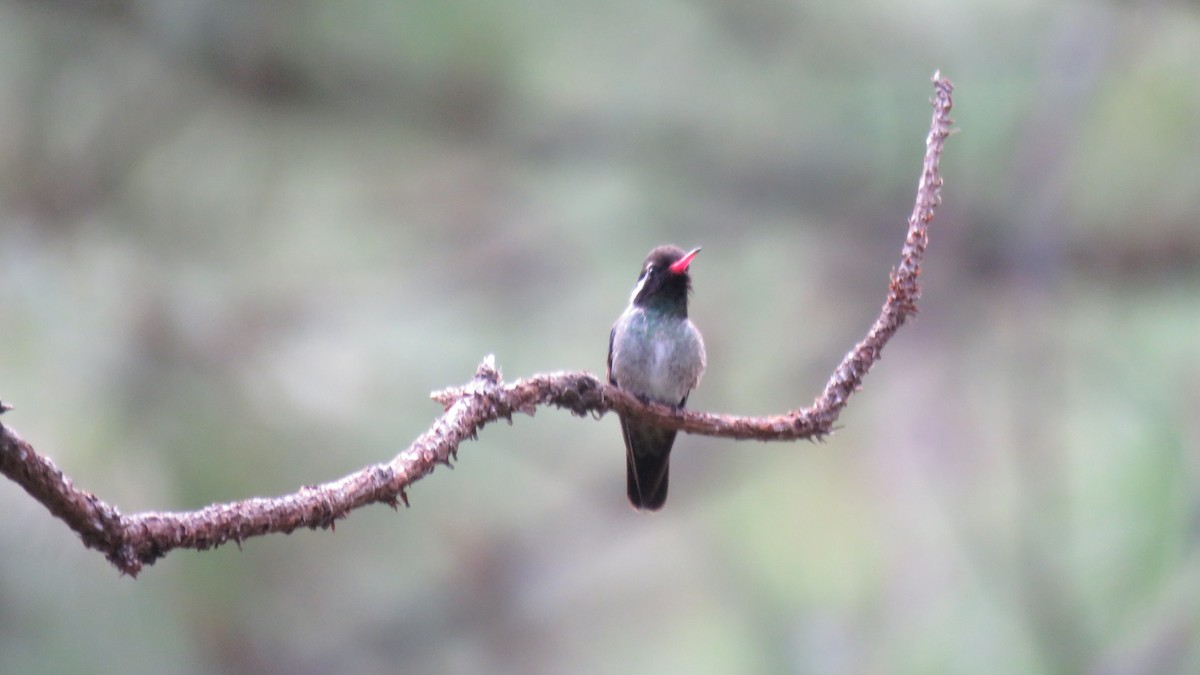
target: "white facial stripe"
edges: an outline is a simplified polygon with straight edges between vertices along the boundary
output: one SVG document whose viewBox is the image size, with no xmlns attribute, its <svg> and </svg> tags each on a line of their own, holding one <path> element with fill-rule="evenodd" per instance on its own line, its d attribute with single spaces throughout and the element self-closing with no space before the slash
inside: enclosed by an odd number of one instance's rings
<svg viewBox="0 0 1200 675">
<path fill-rule="evenodd" d="M 630 304 L 632 304 L 643 288 L 651 273 L 653 266 L 649 266 L 641 276 L 630 297 Z"/>
</svg>

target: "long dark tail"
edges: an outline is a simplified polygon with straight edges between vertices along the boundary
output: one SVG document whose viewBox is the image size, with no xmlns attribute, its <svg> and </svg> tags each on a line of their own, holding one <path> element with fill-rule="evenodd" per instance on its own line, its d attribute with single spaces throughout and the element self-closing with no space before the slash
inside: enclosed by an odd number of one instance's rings
<svg viewBox="0 0 1200 675">
<path fill-rule="evenodd" d="M 627 450 L 627 492 L 630 503 L 636 509 L 654 511 L 661 509 L 667 497 L 670 453 L 676 434 L 676 430 L 669 430 L 637 422 L 628 422 L 621 416 L 622 429 Z"/>
</svg>

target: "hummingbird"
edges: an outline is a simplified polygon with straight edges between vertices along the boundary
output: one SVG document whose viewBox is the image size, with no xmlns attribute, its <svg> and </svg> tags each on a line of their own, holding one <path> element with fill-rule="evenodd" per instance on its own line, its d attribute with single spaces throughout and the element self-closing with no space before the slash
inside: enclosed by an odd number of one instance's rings
<svg viewBox="0 0 1200 675">
<path fill-rule="evenodd" d="M 652 249 L 646 258 L 627 307 L 611 328 L 607 361 L 607 378 L 610 383 L 632 393 L 645 402 L 657 402 L 683 409 L 690 393 L 698 384 L 706 365 L 706 354 L 701 334 L 688 317 L 688 297 L 691 286 L 689 267 L 701 248 L 686 252 L 675 246 L 665 245 Z M 634 509 L 656 511 L 664 505 L 668 486 L 669 456 L 677 431 L 620 415 L 626 454 L 628 498 Z"/>
</svg>

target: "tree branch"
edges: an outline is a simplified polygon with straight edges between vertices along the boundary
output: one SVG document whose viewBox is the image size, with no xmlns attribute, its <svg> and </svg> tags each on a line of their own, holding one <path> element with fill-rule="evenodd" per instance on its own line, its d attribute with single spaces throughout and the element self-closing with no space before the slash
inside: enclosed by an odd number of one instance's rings
<svg viewBox="0 0 1200 675">
<path fill-rule="evenodd" d="M 935 72 L 932 121 L 916 198 L 899 266 L 890 275 L 889 291 L 881 312 L 865 338 L 847 353 L 812 406 L 769 417 L 740 417 L 680 410 L 658 404 L 648 404 L 584 371 L 543 374 L 506 383 L 489 354 L 466 385 L 435 392 L 432 397 L 445 406 L 445 412 L 405 450 L 388 462 L 373 465 L 334 481 L 302 488 L 293 494 L 213 505 L 191 512 L 146 512 L 127 515 L 90 493 L 79 489 L 47 458 L 40 455 L 13 430 L 0 422 L 0 472 L 16 483 L 79 534 L 85 546 L 101 551 L 121 572 L 132 576 L 175 548 L 206 549 L 271 533 L 289 533 L 298 528 L 329 528 L 356 508 L 379 502 L 395 507 L 408 503 L 405 489 L 442 464 L 449 465 L 463 442 L 474 439 L 486 424 L 521 413 L 532 415 L 539 406 L 555 406 L 581 416 L 614 411 L 694 434 L 765 441 L 818 439 L 830 433 L 838 417 L 893 334 L 918 308 L 920 266 L 928 240 L 927 229 L 940 202 L 939 160 L 945 140 L 951 132 L 952 83 Z M 0 402 L 0 414 L 10 408 Z"/>
</svg>

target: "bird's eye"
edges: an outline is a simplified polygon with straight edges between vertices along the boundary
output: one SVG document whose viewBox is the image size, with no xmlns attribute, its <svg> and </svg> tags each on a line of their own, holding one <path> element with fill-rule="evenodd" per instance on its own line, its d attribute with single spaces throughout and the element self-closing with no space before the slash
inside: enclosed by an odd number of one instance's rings
<svg viewBox="0 0 1200 675">
<path fill-rule="evenodd" d="M 642 272 L 638 277 L 639 281 L 643 279 L 651 273 L 653 269 L 653 265 L 647 265 Z"/>
</svg>

